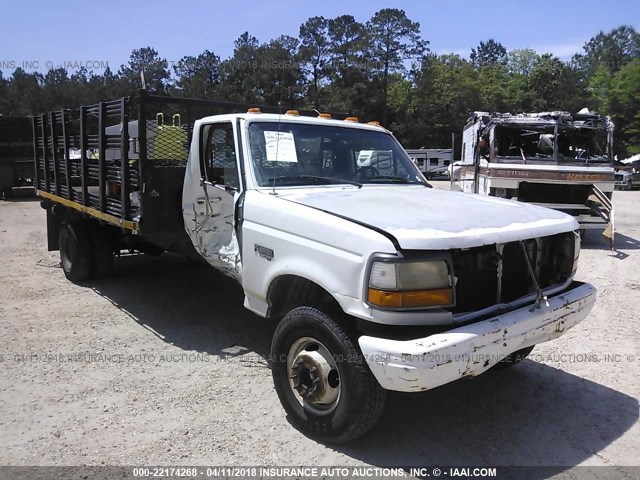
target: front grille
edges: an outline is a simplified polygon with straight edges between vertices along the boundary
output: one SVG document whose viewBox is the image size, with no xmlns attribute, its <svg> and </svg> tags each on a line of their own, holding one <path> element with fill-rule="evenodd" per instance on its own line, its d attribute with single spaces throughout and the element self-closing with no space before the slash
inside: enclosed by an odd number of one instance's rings
<svg viewBox="0 0 640 480">
<path fill-rule="evenodd" d="M 615 177 L 615 181 L 617 182 L 621 182 L 623 180 L 623 176 L 620 174 L 616 174 Z"/>
<path fill-rule="evenodd" d="M 453 268 L 456 279 L 456 306 L 450 310 L 454 313 L 460 313 L 477 311 L 499 303 L 508 303 L 536 291 L 520 242 L 510 242 L 503 245 L 501 254 L 496 244 L 461 250 L 452 251 Z M 570 278 L 573 265 L 575 242 L 575 235 L 572 231 L 556 235 L 527 240 L 523 242 L 541 288 L 545 288 L 564 283 Z M 498 281 L 499 260 L 502 259 L 502 279 Z"/>
</svg>

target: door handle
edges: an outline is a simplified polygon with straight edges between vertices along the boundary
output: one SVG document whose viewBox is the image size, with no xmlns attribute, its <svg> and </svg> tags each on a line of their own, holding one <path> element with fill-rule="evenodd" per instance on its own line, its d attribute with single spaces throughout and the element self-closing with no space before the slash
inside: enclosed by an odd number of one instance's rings
<svg viewBox="0 0 640 480">
<path fill-rule="evenodd" d="M 203 197 L 198 197 L 195 202 L 199 205 L 204 205 L 207 200 L 207 199 Z M 214 196 L 210 196 L 209 199 L 210 202 L 217 202 L 222 200 L 222 197 Z"/>
</svg>

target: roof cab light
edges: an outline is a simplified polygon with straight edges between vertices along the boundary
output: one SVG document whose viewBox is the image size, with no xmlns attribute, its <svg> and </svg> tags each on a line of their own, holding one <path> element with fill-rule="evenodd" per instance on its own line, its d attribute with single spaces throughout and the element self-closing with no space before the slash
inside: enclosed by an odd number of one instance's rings
<svg viewBox="0 0 640 480">
<path fill-rule="evenodd" d="M 299 111 L 297 110 L 288 110 L 284 113 L 287 115 L 295 116 L 299 116 Z"/>
<path fill-rule="evenodd" d="M 330 119 L 332 118 L 330 113 L 319 113 L 318 118 Z"/>
<path fill-rule="evenodd" d="M 345 121 L 351 122 L 358 123 L 359 121 L 358 117 L 352 116 L 350 116 L 345 118 Z"/>
<path fill-rule="evenodd" d="M 260 109 L 261 108 L 256 107 L 252 107 L 247 110 L 247 113 L 262 113 Z"/>
</svg>

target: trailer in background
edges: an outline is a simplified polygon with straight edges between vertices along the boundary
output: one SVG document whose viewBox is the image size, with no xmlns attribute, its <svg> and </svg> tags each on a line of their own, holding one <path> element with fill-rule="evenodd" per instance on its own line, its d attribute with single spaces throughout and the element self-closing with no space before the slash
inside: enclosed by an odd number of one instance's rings
<svg viewBox="0 0 640 480">
<path fill-rule="evenodd" d="M 453 161 L 453 149 L 428 149 L 423 148 L 419 149 L 407 149 L 406 151 L 419 169 L 423 173 L 426 178 L 430 178 L 438 176 L 447 176 L 449 172 L 449 166 Z"/>
</svg>

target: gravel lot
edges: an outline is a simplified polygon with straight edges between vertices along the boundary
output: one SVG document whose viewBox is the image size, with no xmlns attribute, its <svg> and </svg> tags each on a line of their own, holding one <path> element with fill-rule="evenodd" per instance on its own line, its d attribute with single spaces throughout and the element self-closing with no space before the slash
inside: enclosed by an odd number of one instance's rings
<svg viewBox="0 0 640 480">
<path fill-rule="evenodd" d="M 45 212 L 33 198 L 0 203 L 0 432 L 0 464 L 5 465 L 386 465 L 553 465 L 563 477 L 576 465 L 639 465 L 640 431 L 638 427 L 640 282 L 640 191 L 614 193 L 618 234 L 615 253 L 608 250 L 595 231 L 587 234 L 577 279 L 594 283 L 600 296 L 591 316 L 559 340 L 538 346 L 528 361 L 508 371 L 498 371 L 419 394 L 390 394 L 384 416 L 371 433 L 345 446 L 331 447 L 310 440 L 289 425 L 275 393 L 265 359 L 275 325 L 242 309 L 242 290 L 211 269 L 172 255 L 123 257 L 117 261 L 115 275 L 80 287 L 65 280 L 57 252 L 47 252 Z"/>
</svg>

